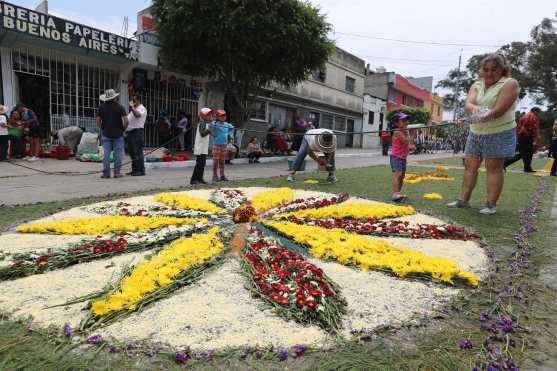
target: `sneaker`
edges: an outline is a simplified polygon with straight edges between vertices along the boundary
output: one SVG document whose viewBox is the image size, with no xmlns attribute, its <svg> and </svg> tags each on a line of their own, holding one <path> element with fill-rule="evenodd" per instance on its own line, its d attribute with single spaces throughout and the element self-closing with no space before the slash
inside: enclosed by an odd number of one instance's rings
<svg viewBox="0 0 557 371">
<path fill-rule="evenodd" d="M 448 204 L 447 203 L 447 207 L 452 208 L 470 208 L 470 206 L 469 202 L 463 201 L 459 199 L 455 201 Z"/>
<path fill-rule="evenodd" d="M 103 179 L 109 179 L 110 177 L 110 175 L 106 174 L 104 174 L 100 177 Z"/>
<path fill-rule="evenodd" d="M 337 176 L 331 175 L 333 176 L 328 176 L 326 180 L 329 183 L 336 183 L 338 181 L 336 177 Z"/>
<path fill-rule="evenodd" d="M 492 206 L 492 205 L 487 204 L 478 212 L 481 214 L 487 215 L 491 215 L 495 214 L 497 210 L 496 206 Z"/>
<path fill-rule="evenodd" d="M 291 174 L 289 176 L 288 174 L 287 181 L 290 182 L 294 182 L 295 180 L 294 176 Z"/>
<path fill-rule="evenodd" d="M 391 198 L 392 201 L 396 202 L 400 202 L 404 200 L 406 196 L 400 192 L 394 192 Z"/>
<path fill-rule="evenodd" d="M 214 183 L 220 182 L 222 180 L 217 176 L 213 176 L 212 181 Z"/>
<path fill-rule="evenodd" d="M 524 170 L 524 173 L 535 173 L 536 171 L 532 169 L 528 169 Z"/>
<path fill-rule="evenodd" d="M 207 184 L 209 183 L 207 182 L 206 181 L 202 179 L 203 180 L 199 180 L 198 183 L 206 185 Z"/>
<path fill-rule="evenodd" d="M 557 174 L 553 173 L 551 173 L 550 176 L 557 176 Z"/>
<path fill-rule="evenodd" d="M 31 157 L 26 160 L 29 162 L 34 162 L 39 160 L 39 158 L 35 156 Z"/>
</svg>

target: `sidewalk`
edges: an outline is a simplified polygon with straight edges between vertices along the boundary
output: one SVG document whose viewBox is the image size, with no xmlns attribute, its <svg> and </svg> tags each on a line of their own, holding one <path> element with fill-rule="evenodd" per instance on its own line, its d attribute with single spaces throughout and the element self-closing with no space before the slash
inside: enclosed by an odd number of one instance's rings
<svg viewBox="0 0 557 371">
<path fill-rule="evenodd" d="M 119 179 L 100 179 L 100 172 L 103 166 L 99 163 L 84 163 L 73 160 L 61 161 L 53 159 L 43 159 L 32 163 L 21 161 L 15 163 L 21 165 L 47 172 L 99 172 L 94 174 L 78 175 L 49 175 L 25 168 L 7 162 L 0 163 L 0 205 L 16 205 L 67 200 L 92 196 L 103 196 L 111 194 L 141 192 L 189 186 L 189 181 L 193 168 L 189 167 L 161 169 L 149 169 L 145 177 L 126 177 Z M 287 175 L 287 156 L 273 162 L 254 164 L 235 164 L 226 166 L 226 174 L 229 179 L 236 180 L 274 177 Z M 388 165 L 390 159 L 373 150 L 344 150 L 338 152 L 337 168 L 342 169 L 363 167 L 377 165 Z M 441 154 L 411 156 L 411 161 L 419 161 L 440 158 L 451 157 L 451 153 L 439 153 Z M 313 171 L 317 169 L 316 163 L 308 158 L 306 171 Z M 212 166 L 207 166 L 205 172 L 205 178 L 209 181 L 212 175 Z M 123 172 L 129 171 L 129 165 L 123 168 Z M 227 183 L 219 183 L 219 186 L 225 187 Z"/>
</svg>

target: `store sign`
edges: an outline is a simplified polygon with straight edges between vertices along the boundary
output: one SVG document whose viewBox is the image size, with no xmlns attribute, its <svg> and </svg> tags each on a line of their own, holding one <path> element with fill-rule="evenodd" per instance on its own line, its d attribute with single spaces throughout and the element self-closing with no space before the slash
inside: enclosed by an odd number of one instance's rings
<svg viewBox="0 0 557 371">
<path fill-rule="evenodd" d="M 137 47 L 137 43 L 131 39 L 66 20 L 0 1 L 0 29 L 4 30 L 13 31 L 45 39 L 84 49 L 133 60 L 137 60 L 138 56 Z"/>
<path fill-rule="evenodd" d="M 159 40 L 157 35 L 150 32 L 145 32 L 139 35 L 142 43 L 145 43 L 159 47 L 161 46 L 161 44 Z"/>
</svg>

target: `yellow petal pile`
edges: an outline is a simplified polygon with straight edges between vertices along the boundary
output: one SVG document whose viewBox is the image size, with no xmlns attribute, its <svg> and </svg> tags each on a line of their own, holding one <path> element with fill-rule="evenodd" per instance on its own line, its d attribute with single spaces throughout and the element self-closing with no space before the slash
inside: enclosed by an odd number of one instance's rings
<svg viewBox="0 0 557 371">
<path fill-rule="evenodd" d="M 161 193 L 154 196 L 154 200 L 161 203 L 171 207 L 175 207 L 183 209 L 190 209 L 195 210 L 204 211 L 215 214 L 222 214 L 227 212 L 223 209 L 216 206 L 212 203 L 203 199 L 195 198 L 184 194 L 168 193 Z"/>
<path fill-rule="evenodd" d="M 170 244 L 155 257 L 135 267 L 129 276 L 125 277 L 121 282 L 120 289 L 104 299 L 95 301 L 92 305 L 92 312 L 97 317 L 106 315 L 112 312 L 129 309 L 134 310 L 135 306 L 142 298 L 160 288 L 167 286 L 172 283 L 175 278 L 188 269 L 209 259 L 220 252 L 223 248 L 223 244 L 216 235 L 219 229 L 215 227 L 205 234 L 194 234 L 189 238 L 182 237 Z"/>
<path fill-rule="evenodd" d="M 319 181 L 317 180 L 312 179 L 308 179 L 304 181 L 304 184 L 319 184 Z"/>
<path fill-rule="evenodd" d="M 440 171 L 440 168 L 445 169 L 447 168 L 439 167 L 436 172 L 412 173 L 408 173 L 405 175 L 404 184 L 415 184 L 427 180 L 450 181 L 454 181 L 455 179 L 447 175 L 446 170 Z"/>
<path fill-rule="evenodd" d="M 27 233 L 44 233 L 67 234 L 87 234 L 91 235 L 104 234 L 115 232 L 132 232 L 156 229 L 164 226 L 171 225 L 193 224 L 200 223 L 207 223 L 207 219 L 201 218 L 197 219 L 187 218 L 180 218 L 164 216 L 128 216 L 107 215 L 103 216 L 84 217 L 73 219 L 67 219 L 21 225 L 17 229 L 18 232 Z"/>
<path fill-rule="evenodd" d="M 382 239 L 372 239 L 356 234 L 352 234 L 341 229 L 324 229 L 319 227 L 300 225 L 288 222 L 268 221 L 266 225 L 291 238 L 298 243 L 309 247 L 310 254 L 320 258 L 333 259 L 344 265 L 352 264 L 364 270 L 373 269 L 388 269 L 402 278 L 409 274 L 427 274 L 434 278 L 444 282 L 451 283 L 454 278 L 459 278 L 472 285 L 477 285 L 480 280 L 475 274 L 461 270 L 453 260 L 447 258 L 430 256 L 418 251 L 405 247 L 396 245 Z"/>
<path fill-rule="evenodd" d="M 294 192 L 291 188 L 283 187 L 260 193 L 252 197 L 252 206 L 259 212 L 271 209 L 284 203 L 292 201 L 294 198 Z"/>
<path fill-rule="evenodd" d="M 290 213 L 275 215 L 273 219 L 281 219 L 286 218 L 292 215 L 301 218 L 307 217 L 316 218 L 351 218 L 360 219 L 377 218 L 379 219 L 391 217 L 396 217 L 406 215 L 410 215 L 414 213 L 414 209 L 409 206 L 400 206 L 383 203 L 346 202 L 317 209 L 311 209 L 301 210 Z"/>
<path fill-rule="evenodd" d="M 423 197 L 424 199 L 435 200 L 439 200 L 443 199 L 443 196 L 441 194 L 437 193 L 427 193 L 429 194 L 424 194 Z"/>
</svg>

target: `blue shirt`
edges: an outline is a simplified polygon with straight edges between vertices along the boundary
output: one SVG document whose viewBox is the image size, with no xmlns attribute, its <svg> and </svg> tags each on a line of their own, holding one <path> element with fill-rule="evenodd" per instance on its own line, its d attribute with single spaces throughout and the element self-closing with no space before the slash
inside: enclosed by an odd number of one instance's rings
<svg viewBox="0 0 557 371">
<path fill-rule="evenodd" d="M 231 123 L 225 122 L 216 121 L 210 124 L 213 130 L 213 143 L 218 145 L 223 144 L 227 144 L 229 135 L 231 135 L 234 131 L 234 127 Z"/>
</svg>

